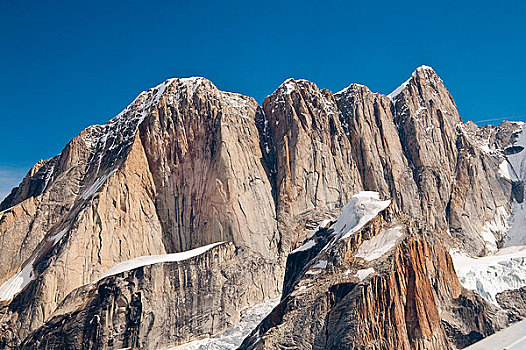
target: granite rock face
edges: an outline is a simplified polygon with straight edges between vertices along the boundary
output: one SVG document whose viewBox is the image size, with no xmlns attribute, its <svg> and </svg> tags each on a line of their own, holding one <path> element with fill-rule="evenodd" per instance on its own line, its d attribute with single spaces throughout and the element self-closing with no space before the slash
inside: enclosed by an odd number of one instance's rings
<svg viewBox="0 0 526 350">
<path fill-rule="evenodd" d="M 312 349 L 453 349 L 464 347 L 498 330 L 507 325 L 506 313 L 488 303 L 479 296 L 462 288 L 456 276 L 451 258 L 440 242 L 436 241 L 431 232 L 426 231 L 425 226 L 403 216 L 397 216 L 391 207 L 348 238 L 333 241 L 337 234 L 337 223 L 319 231 L 309 240 L 316 240 L 315 245 L 309 244 L 289 255 L 284 285 L 286 286 L 281 302 L 244 342 L 239 349 L 268 349 L 289 348 Z"/>
<path fill-rule="evenodd" d="M 282 295 L 282 302 L 257 330 L 271 344 L 304 348 L 334 348 L 339 340 L 358 349 L 384 336 L 390 345 L 411 348 L 465 346 L 505 325 L 505 314 L 459 286 L 447 250 L 459 249 L 473 256 L 484 256 L 503 245 L 504 229 L 487 223 L 504 221 L 512 210 L 512 203 L 522 202 L 525 193 L 522 180 L 503 177 L 499 167 L 507 157 L 523 150 L 509 145 L 517 136 L 518 124 L 505 122 L 498 126 L 481 127 L 461 121 L 453 99 L 433 69 L 423 66 L 388 97 L 355 83 L 335 94 L 304 80 L 288 79 L 259 106 L 253 98 L 221 91 L 205 78 L 172 79 L 139 95 L 124 111 L 106 124 L 89 127 L 72 140 L 57 157 L 37 163 L 0 206 L 0 348 L 28 348 L 117 349 L 130 346 L 148 349 L 179 344 L 215 333 L 238 321 L 241 309 Z M 392 201 L 387 213 L 354 236 L 335 245 L 317 233 L 315 248 L 292 252 L 305 242 L 319 224 L 337 217 L 354 194 L 365 189 Z M 402 225 L 404 234 L 390 254 L 376 261 L 375 275 L 361 282 L 345 273 L 373 268 L 351 256 L 361 245 L 360 237 L 372 237 L 390 225 Z M 156 263 L 98 280 L 118 263 L 139 257 L 183 252 L 218 242 L 228 242 L 184 263 Z M 320 254 L 330 254 L 326 259 L 330 267 L 318 275 L 320 285 L 299 294 L 309 262 Z M 309 336 L 301 339 L 286 329 L 309 327 Z M 272 348 L 250 337 L 243 345 L 248 348 Z M 466 315 L 478 317 L 474 325 Z M 350 317 L 359 321 L 339 322 Z M 371 320 L 380 312 L 383 319 Z"/>
<path fill-rule="evenodd" d="M 266 262 L 262 259 L 251 261 L 246 257 L 242 265 L 236 262 L 239 254 L 232 243 L 224 243 L 194 258 L 179 262 L 169 262 L 147 265 L 104 278 L 96 283 L 81 287 L 68 296 L 44 325 L 33 332 L 21 345 L 21 349 L 54 349 L 58 348 L 79 349 L 109 349 L 114 348 L 161 349 L 165 347 L 182 344 L 224 330 L 226 326 L 239 320 L 239 310 L 253 304 L 255 300 L 264 300 L 278 291 L 270 289 L 278 283 L 274 278 L 277 272 L 271 273 L 277 266 L 265 266 Z M 245 277 L 258 268 L 268 271 L 267 275 L 257 275 L 248 282 Z"/>
<path fill-rule="evenodd" d="M 23 339 L 48 320 L 70 292 L 94 281 L 117 263 L 141 256 L 174 253 L 221 241 L 233 242 L 239 252 L 233 259 L 242 264 L 263 260 L 250 274 L 255 281 L 261 278 L 274 281 L 264 287 L 252 284 L 257 291 L 245 293 L 256 298 L 244 304 L 231 301 L 241 308 L 278 295 L 282 281 L 280 270 L 274 202 L 266 171 L 262 165 L 258 131 L 254 122 L 256 114 L 260 108 L 252 98 L 222 92 L 204 78 L 172 79 L 153 89 L 143 93 L 121 114 L 107 124 L 86 129 L 66 147 L 60 156 L 36 165 L 20 185 L 2 204 L 4 211 L 0 213 L 1 234 L 3 241 L 1 258 L 6 306 L 1 310 L 11 329 L 17 329 L 17 338 Z M 239 317 L 237 309 L 229 315 L 233 321 Z M 44 184 L 34 186 L 42 176 Z"/>
</svg>

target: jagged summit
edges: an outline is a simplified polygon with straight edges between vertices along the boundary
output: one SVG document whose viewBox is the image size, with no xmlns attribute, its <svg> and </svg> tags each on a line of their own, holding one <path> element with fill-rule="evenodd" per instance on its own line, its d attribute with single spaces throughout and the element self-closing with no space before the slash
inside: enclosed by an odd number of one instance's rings
<svg viewBox="0 0 526 350">
<path fill-rule="evenodd" d="M 392 100 L 396 99 L 396 98 L 407 86 L 412 80 L 416 80 L 420 81 L 418 77 L 425 77 L 425 81 L 430 81 L 437 82 L 437 78 L 441 83 L 441 80 L 432 67 L 425 65 L 423 65 L 416 68 L 408 79 L 399 86 L 389 94 L 387 96 Z"/>
<path fill-rule="evenodd" d="M 371 91 L 367 86 L 357 83 L 351 83 L 350 85 L 339 91 L 334 94 L 337 95 L 344 94 L 350 91 L 360 90 Z"/>
<path fill-rule="evenodd" d="M 442 81 L 433 68 L 426 65 L 421 65 L 414 70 L 409 78 L 392 92 L 386 95 L 393 101 L 407 86 L 411 80 L 415 80 L 415 84 L 438 83 L 442 83 Z M 288 94 L 295 90 L 305 88 L 306 85 L 311 84 L 315 84 L 307 80 L 288 78 L 272 93 L 275 94 L 281 92 Z M 355 91 L 371 91 L 367 86 L 359 83 L 351 83 L 350 85 L 334 93 L 334 95 L 340 95 Z"/>
<path fill-rule="evenodd" d="M 299 79 L 289 78 L 284 81 L 284 82 L 280 84 L 276 90 L 270 95 L 266 96 L 268 97 L 275 94 L 279 93 L 283 93 L 287 95 L 291 93 L 296 90 L 298 90 L 309 84 L 315 84 L 305 79 Z"/>
</svg>

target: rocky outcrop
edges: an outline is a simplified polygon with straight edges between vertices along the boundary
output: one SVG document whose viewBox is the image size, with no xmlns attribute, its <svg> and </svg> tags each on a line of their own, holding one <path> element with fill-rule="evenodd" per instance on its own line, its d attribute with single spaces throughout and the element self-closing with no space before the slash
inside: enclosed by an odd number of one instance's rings
<svg viewBox="0 0 526 350">
<path fill-rule="evenodd" d="M 236 94 L 221 92 L 207 79 L 197 78 L 192 83 L 176 81 L 168 85 L 155 110 L 139 127 L 139 134 L 147 159 L 147 165 L 152 175 L 156 187 L 155 205 L 163 230 L 163 240 L 168 251 L 182 251 L 218 241 L 231 241 L 267 257 L 274 257 L 278 243 L 274 201 L 271 194 L 271 186 L 261 160 L 262 156 L 258 131 L 254 122 L 260 108 L 254 99 Z"/>
<path fill-rule="evenodd" d="M 510 184 L 499 175 L 498 171 L 502 156 L 494 149 L 499 149 L 504 141 L 507 126 L 500 127 L 491 140 L 477 132 L 478 128 L 471 123 L 463 124 L 459 117 L 455 103 L 442 81 L 430 67 L 423 66 L 414 71 L 410 79 L 388 96 L 375 93 L 363 86 L 354 84 L 336 94 L 341 119 L 356 155 L 358 166 L 362 174 L 364 189 L 377 191 L 392 199 L 400 211 L 416 219 L 423 220 L 435 230 L 448 247 L 456 247 L 475 255 L 483 255 L 489 250 L 497 248 L 496 242 L 487 242 L 480 234 L 485 223 L 496 219 L 499 210 L 510 214 Z M 503 232 L 494 232 L 498 240 L 502 238 Z M 471 191 L 480 187 L 482 191 Z M 452 237 L 446 233 L 447 229 Z"/>
<path fill-rule="evenodd" d="M 46 324 L 35 331 L 21 344 L 21 349 L 55 349 L 65 347 L 69 349 L 116 349 L 127 348 L 156 349 L 177 345 L 222 331 L 230 324 L 239 321 L 239 310 L 253 304 L 253 300 L 264 300 L 278 291 L 268 289 L 278 284 L 273 278 L 279 273 L 269 273 L 265 275 L 256 275 L 253 271 L 258 268 L 270 271 L 279 267 L 266 266 L 264 259 L 250 260 L 246 255 L 242 267 L 236 260 L 244 254 L 236 250 L 232 243 L 225 243 L 193 258 L 184 261 L 159 263 L 136 268 L 103 279 L 95 283 L 77 289 L 64 300 Z M 254 275 L 253 279 L 245 279 L 250 274 Z"/>
<path fill-rule="evenodd" d="M 391 209 L 385 212 L 348 238 L 340 240 L 330 245 L 331 239 L 319 239 L 315 245 L 290 255 L 287 265 L 287 273 L 284 285 L 288 286 L 281 302 L 246 340 L 239 349 L 265 349 L 288 348 L 311 349 L 452 349 L 464 347 L 494 332 L 507 324 L 506 315 L 478 296 L 462 288 L 455 273 L 451 258 L 442 245 L 433 238 L 432 232 L 426 232 L 422 225 L 416 224 L 412 220 L 396 217 Z M 337 223 L 318 232 L 317 236 L 330 237 L 335 234 Z"/>
<path fill-rule="evenodd" d="M 526 287 L 524 287 L 514 290 L 507 290 L 503 292 L 496 295 L 496 299 L 500 307 L 508 311 L 509 317 L 510 322 L 516 322 L 522 320 L 526 318 Z"/>
<path fill-rule="evenodd" d="M 275 195 L 279 230 L 284 251 L 288 252 L 300 241 L 304 239 L 304 227 L 330 216 L 334 216 L 347 202 L 350 197 L 361 188 L 360 179 L 349 140 L 345 137 L 343 128 L 339 119 L 337 106 L 333 94 L 327 90 L 321 90 L 313 83 L 303 80 L 289 79 L 264 101 L 262 118 L 259 122 L 263 127 L 264 142 L 268 149 L 265 159 L 271 172 Z"/>
</svg>

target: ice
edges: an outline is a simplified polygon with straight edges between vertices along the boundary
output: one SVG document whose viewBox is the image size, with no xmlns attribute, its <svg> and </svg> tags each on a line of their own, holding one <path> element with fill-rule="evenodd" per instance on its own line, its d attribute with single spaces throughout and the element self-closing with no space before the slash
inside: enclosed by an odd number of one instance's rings
<svg viewBox="0 0 526 350">
<path fill-rule="evenodd" d="M 273 309 L 279 302 L 280 298 L 276 298 L 248 308 L 241 312 L 241 318 L 239 322 L 229 327 L 223 332 L 208 338 L 198 340 L 179 346 L 166 348 L 165 350 L 225 350 L 236 349 L 240 346 L 242 342 L 250 333 Z"/>
<path fill-rule="evenodd" d="M 401 229 L 403 228 L 400 226 L 396 226 L 383 230 L 375 236 L 370 239 L 363 242 L 359 247 L 357 251 L 354 256 L 363 258 L 368 261 L 371 261 L 377 259 L 382 256 L 392 248 L 394 247 L 398 238 L 402 236 Z"/>
<path fill-rule="evenodd" d="M 517 289 L 526 285 L 526 246 L 510 247 L 501 249 L 494 254 L 477 258 L 468 256 L 464 253 L 457 250 L 450 252 L 452 257 L 455 269 L 460 282 L 467 289 L 478 291 L 480 295 L 490 302 L 496 304 L 496 294 L 509 289 Z"/>
<path fill-rule="evenodd" d="M 190 250 L 178 253 L 160 255 L 142 256 L 122 262 L 112 267 L 104 274 L 95 281 L 95 283 L 104 278 L 137 268 L 149 265 L 166 262 L 177 262 L 186 260 L 202 254 L 216 246 L 225 243 L 223 242 L 218 242 Z"/>
</svg>

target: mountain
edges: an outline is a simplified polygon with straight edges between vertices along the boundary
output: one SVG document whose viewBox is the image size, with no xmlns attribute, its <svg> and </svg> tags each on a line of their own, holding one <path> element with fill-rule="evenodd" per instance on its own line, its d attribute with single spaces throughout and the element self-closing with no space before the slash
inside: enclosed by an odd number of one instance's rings
<svg viewBox="0 0 526 350">
<path fill-rule="evenodd" d="M 460 349 L 524 317 L 521 288 L 526 285 L 524 220 L 525 138 L 522 123 L 503 122 L 498 126 L 479 127 L 461 120 L 454 101 L 433 68 L 422 66 L 388 97 L 355 83 L 335 94 L 304 80 L 288 79 L 260 105 L 252 98 L 219 90 L 205 78 L 171 79 L 139 95 L 126 109 L 108 123 L 85 128 L 57 157 L 37 163 L 0 206 L 0 349 L 165 349 L 207 342 L 209 348 L 272 349 L 278 348 L 321 349 Z"/>
</svg>

